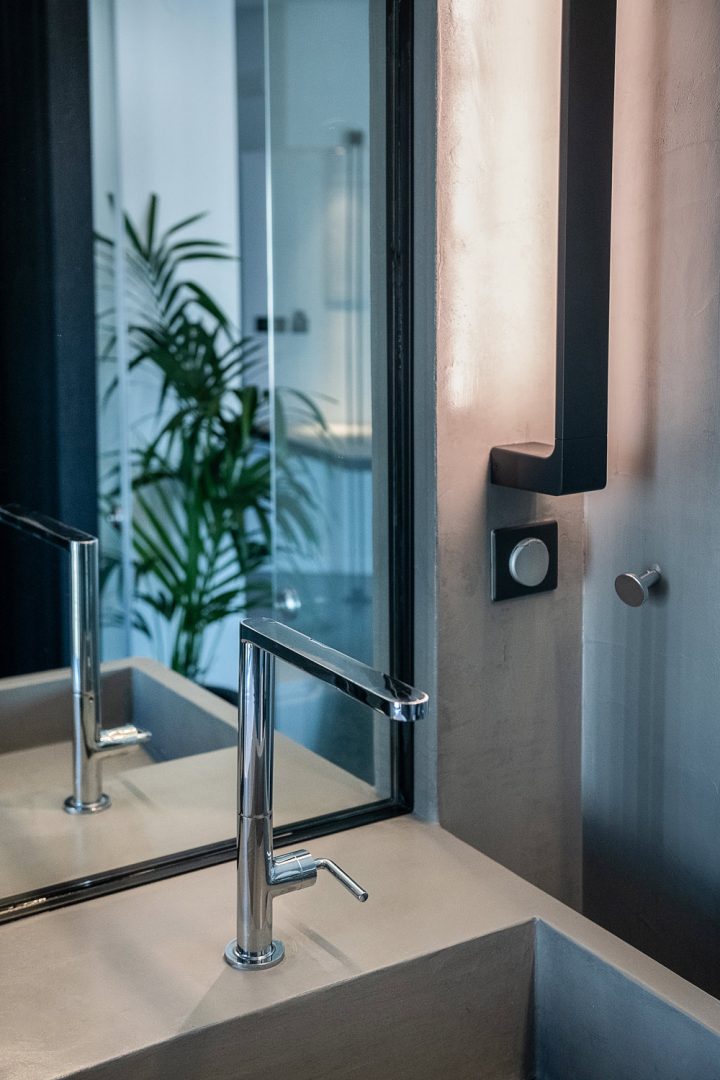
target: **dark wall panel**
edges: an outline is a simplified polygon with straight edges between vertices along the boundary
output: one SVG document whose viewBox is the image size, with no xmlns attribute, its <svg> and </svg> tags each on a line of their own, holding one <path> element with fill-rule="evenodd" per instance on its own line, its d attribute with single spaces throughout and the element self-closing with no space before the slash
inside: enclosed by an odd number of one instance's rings
<svg viewBox="0 0 720 1080">
<path fill-rule="evenodd" d="M 0 396 L 0 502 L 17 501 L 88 530 L 96 530 L 95 373 L 91 182 L 86 3 L 82 0 L 6 0 L 0 7 Z M 15 674 L 67 662 L 67 622 L 63 564 L 57 553 L 2 529 L 0 539 L 0 675 Z"/>
</svg>

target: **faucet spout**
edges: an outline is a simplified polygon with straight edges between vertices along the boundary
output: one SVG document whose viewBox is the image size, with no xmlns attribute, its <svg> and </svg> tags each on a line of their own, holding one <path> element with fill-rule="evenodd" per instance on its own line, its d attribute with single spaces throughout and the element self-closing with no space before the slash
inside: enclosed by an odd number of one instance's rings
<svg viewBox="0 0 720 1080">
<path fill-rule="evenodd" d="M 64 807 L 68 813 L 96 813 L 108 808 L 111 803 L 109 796 L 102 792 L 101 757 L 132 748 L 150 740 L 150 733 L 129 725 L 114 729 L 102 729 L 100 680 L 99 611 L 99 574 L 98 539 L 92 535 L 15 504 L 0 506 L 0 523 L 68 551 L 70 558 L 71 650 L 71 670 L 73 705 L 73 793 L 65 800 Z"/>
<path fill-rule="evenodd" d="M 427 694 L 292 629 L 274 620 L 266 618 L 250 618 L 241 623 L 241 642 L 250 643 L 312 676 L 339 689 L 348 696 L 366 705 L 393 720 L 411 722 L 424 718 L 428 702 Z"/>
<path fill-rule="evenodd" d="M 325 869 L 360 901 L 367 900 L 367 891 L 329 859 L 315 859 L 303 849 L 275 857 L 272 847 L 272 788 L 273 776 L 275 659 L 279 659 L 334 687 L 392 720 L 411 723 L 426 716 L 428 695 L 271 619 L 255 618 L 242 621 L 240 635 L 240 678 L 238 744 L 237 936 L 225 949 L 225 959 L 234 969 L 259 970 L 278 964 L 285 954 L 282 943 L 272 938 L 272 900 L 277 895 L 314 885 L 319 869 Z"/>
</svg>

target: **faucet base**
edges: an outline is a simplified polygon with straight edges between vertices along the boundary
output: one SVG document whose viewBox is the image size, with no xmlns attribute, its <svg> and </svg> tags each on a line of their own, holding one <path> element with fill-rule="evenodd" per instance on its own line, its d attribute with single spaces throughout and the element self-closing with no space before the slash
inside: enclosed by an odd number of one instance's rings
<svg viewBox="0 0 720 1080">
<path fill-rule="evenodd" d="M 285 953 L 283 942 L 273 939 L 270 951 L 261 955 L 241 952 L 238 948 L 237 939 L 233 939 L 227 946 L 224 953 L 225 960 L 232 968 L 240 970 L 260 970 L 269 968 L 278 964 L 283 960 Z"/>
<path fill-rule="evenodd" d="M 63 805 L 66 812 L 70 814 L 92 814 L 101 812 L 107 809 L 111 806 L 111 800 L 109 796 L 103 793 L 96 802 L 86 803 L 76 800 L 74 796 L 70 796 L 65 800 Z"/>
</svg>

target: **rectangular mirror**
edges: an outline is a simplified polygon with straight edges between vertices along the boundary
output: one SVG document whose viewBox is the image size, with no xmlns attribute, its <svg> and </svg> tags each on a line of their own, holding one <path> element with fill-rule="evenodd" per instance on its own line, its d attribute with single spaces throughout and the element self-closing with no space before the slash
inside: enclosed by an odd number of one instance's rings
<svg viewBox="0 0 720 1080">
<path fill-rule="evenodd" d="M 63 813 L 74 783 L 69 559 L 24 533 L 0 525 L 3 613 L 0 677 L 0 921 L 233 856 L 234 847 L 239 620 L 246 614 L 268 614 L 362 661 L 410 679 L 408 633 L 397 611 L 412 574 L 407 558 L 409 465 L 399 466 L 394 448 L 408 440 L 408 410 L 387 408 L 399 393 L 393 344 L 399 309 L 409 314 L 409 274 L 399 289 L 388 269 L 394 223 L 401 215 L 397 134 L 409 120 L 409 96 L 385 92 L 412 72 L 395 61 L 410 27 L 405 5 L 355 0 L 47 0 L 13 16 L 18 61 L 7 76 L 17 102 L 13 161 L 4 195 L 14 223 L 2 242 L 16 269 L 0 354 L 0 505 L 19 504 L 98 537 L 102 728 L 120 740 L 133 724 L 151 737 L 123 753 L 102 755 L 103 812 Z M 341 695 L 279 664 L 276 703 L 275 839 L 289 841 L 406 811 L 412 801 L 409 739 Z"/>
</svg>

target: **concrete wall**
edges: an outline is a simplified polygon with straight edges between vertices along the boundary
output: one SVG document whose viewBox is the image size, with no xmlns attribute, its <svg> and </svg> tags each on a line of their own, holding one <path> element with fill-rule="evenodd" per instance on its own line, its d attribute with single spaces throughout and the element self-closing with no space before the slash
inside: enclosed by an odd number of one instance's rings
<svg viewBox="0 0 720 1080">
<path fill-rule="evenodd" d="M 439 4 L 438 287 L 438 770 L 440 821 L 451 830 L 549 891 L 577 903 L 580 894 L 579 765 L 581 659 L 583 666 L 584 905 L 587 914 L 717 995 L 720 991 L 720 567 L 718 481 L 720 477 L 719 387 L 720 293 L 720 6 L 713 0 L 619 0 L 618 11 L 611 318 L 609 479 L 606 491 L 575 499 L 544 500 L 488 486 L 487 455 L 492 443 L 544 437 L 551 431 L 559 2 L 444 0 Z M 551 595 L 493 605 L 488 600 L 488 543 L 490 527 L 558 515 L 561 530 L 560 587 Z M 614 594 L 613 579 L 624 570 L 642 570 L 657 560 L 665 580 L 640 611 L 624 607 Z"/>
<path fill-rule="evenodd" d="M 437 462 L 438 516 L 438 757 L 439 819 L 444 826 L 542 888 L 574 905 L 580 900 L 580 735 L 583 508 L 581 496 L 555 500 L 489 486 L 488 453 L 494 444 L 552 437 L 553 413 L 560 27 L 560 0 L 536 4 L 521 0 L 440 0 L 438 47 Z M 494 604 L 490 601 L 489 558 L 490 531 L 493 527 L 556 518 L 560 528 L 559 586 L 556 592 Z"/>
<path fill-rule="evenodd" d="M 584 791 L 587 914 L 712 992 L 720 995 L 720 565 L 718 484 L 720 469 L 718 364 L 720 292 L 720 6 L 713 0 L 623 0 L 619 3 L 611 307 L 610 462 L 608 490 L 587 497 L 588 560 L 585 592 Z M 657 560 L 666 582 L 639 611 L 624 607 L 613 594 L 613 579 L 619 572 L 644 568 Z"/>
</svg>

